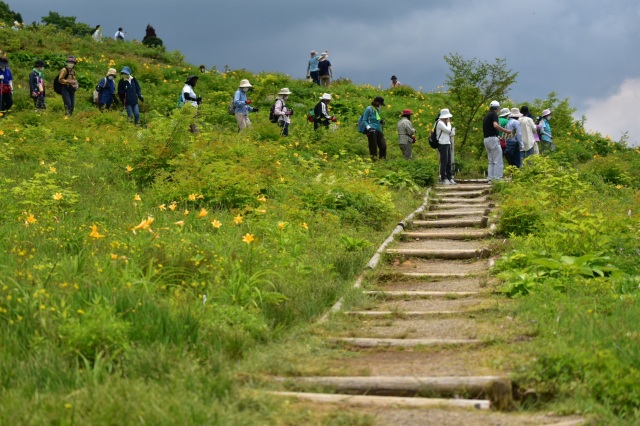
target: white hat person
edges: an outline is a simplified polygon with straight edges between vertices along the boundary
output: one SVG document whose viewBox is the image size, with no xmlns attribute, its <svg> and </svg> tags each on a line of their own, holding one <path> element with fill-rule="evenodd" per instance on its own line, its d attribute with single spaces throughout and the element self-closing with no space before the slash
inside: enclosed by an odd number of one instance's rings
<svg viewBox="0 0 640 426">
<path fill-rule="evenodd" d="M 512 108 L 510 112 L 510 117 L 517 118 L 522 117 L 523 115 L 516 106 L 515 108 Z"/>
<path fill-rule="evenodd" d="M 504 117 L 510 114 L 510 112 L 509 108 L 503 108 L 500 110 L 499 117 Z"/>
<path fill-rule="evenodd" d="M 248 79 L 244 79 L 240 81 L 239 87 L 242 88 L 249 88 L 253 87 L 250 83 Z"/>
<path fill-rule="evenodd" d="M 278 94 L 279 95 L 289 95 L 293 93 L 289 90 L 289 88 L 284 87 L 286 88 L 282 88 Z"/>
<path fill-rule="evenodd" d="M 450 112 L 449 109 L 445 108 L 440 111 L 440 116 L 439 118 L 443 119 L 447 118 L 451 118 L 453 116 Z"/>
<path fill-rule="evenodd" d="M 332 99 L 330 94 L 329 93 L 325 93 L 318 99 L 323 100 L 327 100 L 331 101 Z"/>
</svg>

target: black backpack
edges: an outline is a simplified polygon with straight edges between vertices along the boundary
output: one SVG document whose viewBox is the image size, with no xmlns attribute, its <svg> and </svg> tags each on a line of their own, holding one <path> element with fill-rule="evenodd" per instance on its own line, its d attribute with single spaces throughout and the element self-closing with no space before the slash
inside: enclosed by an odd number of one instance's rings
<svg viewBox="0 0 640 426">
<path fill-rule="evenodd" d="M 439 145 L 439 136 L 436 135 L 436 129 L 440 114 L 438 114 L 432 130 L 429 136 L 429 137 L 428 141 L 430 146 L 435 149 L 438 149 Z M 441 134 L 443 132 L 440 132 L 440 136 Z"/>
<path fill-rule="evenodd" d="M 285 105 L 283 100 L 279 99 L 277 99 L 275 103 L 272 105 L 270 110 L 269 117 L 270 122 L 275 123 L 277 123 L 279 119 L 279 116 L 275 114 L 275 109 L 278 101 L 282 101 L 283 105 L 282 104 L 283 108 Z"/>
<path fill-rule="evenodd" d="M 59 81 L 60 72 L 54 79 L 53 84 L 54 93 L 61 94 L 62 89 L 62 85 Z"/>
</svg>

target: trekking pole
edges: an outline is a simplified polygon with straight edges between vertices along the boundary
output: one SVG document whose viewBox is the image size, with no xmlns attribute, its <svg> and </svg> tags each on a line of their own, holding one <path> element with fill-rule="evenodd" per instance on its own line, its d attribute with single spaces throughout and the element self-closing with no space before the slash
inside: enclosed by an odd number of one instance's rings
<svg viewBox="0 0 640 426">
<path fill-rule="evenodd" d="M 4 75 L 0 75 L 0 112 L 4 111 L 3 110 L 4 103 L 3 102 L 4 83 Z"/>
</svg>

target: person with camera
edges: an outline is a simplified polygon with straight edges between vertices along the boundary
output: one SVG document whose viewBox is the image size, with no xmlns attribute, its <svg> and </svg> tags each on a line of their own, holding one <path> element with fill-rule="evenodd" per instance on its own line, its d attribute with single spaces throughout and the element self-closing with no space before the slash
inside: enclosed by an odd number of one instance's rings
<svg viewBox="0 0 640 426">
<path fill-rule="evenodd" d="M 239 87 L 235 93 L 233 98 L 233 102 L 235 106 L 235 115 L 239 130 L 240 132 L 246 128 L 251 128 L 251 121 L 250 121 L 247 113 L 252 112 L 259 113 L 259 108 L 251 106 L 252 100 L 247 98 L 247 92 L 253 87 L 247 78 L 240 81 Z"/>
<path fill-rule="evenodd" d="M 328 93 L 324 93 L 320 98 L 320 100 L 314 108 L 314 130 L 317 130 L 320 125 L 322 125 L 326 128 L 330 127 L 328 123 L 337 121 L 336 116 L 331 116 L 328 112 L 328 106 L 332 99 L 331 95 Z"/>
<path fill-rule="evenodd" d="M 380 118 L 380 106 L 385 106 L 384 99 L 379 96 L 374 98 L 371 105 L 366 108 L 363 116 L 363 120 L 365 124 L 369 150 L 371 158 L 374 162 L 377 158 L 386 159 L 387 145 L 383 132 L 383 127 L 386 121 Z"/>
<path fill-rule="evenodd" d="M 289 134 L 290 117 L 294 113 L 293 109 L 288 109 L 286 106 L 286 101 L 292 92 L 287 88 L 282 88 L 276 97 L 276 101 L 274 107 L 274 115 L 278 118 L 277 123 L 282 129 L 281 136 L 288 136 Z"/>
<path fill-rule="evenodd" d="M 75 105 L 75 93 L 79 87 L 79 85 L 76 76 L 75 65 L 77 64 L 77 60 L 75 56 L 68 56 L 66 63 L 66 67 L 61 69 L 58 76 L 58 80 L 61 86 L 60 94 L 61 94 L 63 101 L 66 115 L 69 116 L 73 114 Z"/>
<path fill-rule="evenodd" d="M 440 178 L 439 183 L 445 185 L 451 185 L 456 184 L 452 176 L 452 138 L 455 134 L 455 128 L 452 127 L 451 120 L 452 115 L 449 109 L 445 108 L 440 111 L 439 118 L 436 125 L 436 135 L 438 136 L 439 174 Z"/>
</svg>

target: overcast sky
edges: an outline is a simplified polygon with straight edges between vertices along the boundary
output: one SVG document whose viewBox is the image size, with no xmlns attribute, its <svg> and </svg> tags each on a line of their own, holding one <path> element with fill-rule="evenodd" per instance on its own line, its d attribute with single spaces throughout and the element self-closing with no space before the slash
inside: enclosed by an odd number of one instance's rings
<svg viewBox="0 0 640 426">
<path fill-rule="evenodd" d="M 561 99 L 569 98 L 572 106 L 578 109 L 576 117 L 587 115 L 587 126 L 618 140 L 626 130 L 633 145 L 640 143 L 640 30 L 640 0 L 617 0 L 607 3 L 600 0 L 546 0 L 503 2 L 468 0 L 431 1 L 427 0 L 328 0 L 318 1 L 294 0 L 128 0 L 5 0 L 12 10 L 21 13 L 25 22 L 39 21 L 52 10 L 91 25 L 101 24 L 105 35 L 113 35 L 119 26 L 124 27 L 128 38 L 142 39 L 147 24 L 151 22 L 169 50 L 179 49 L 191 64 L 245 69 L 252 71 L 279 71 L 298 78 L 304 78 L 310 50 L 328 50 L 335 78 L 344 77 L 356 82 L 388 87 L 390 75 L 395 74 L 404 83 L 430 92 L 443 84 L 448 67 L 442 56 L 449 53 L 491 62 L 498 58 L 505 58 L 509 68 L 520 73 L 509 95 L 519 103 L 547 96 L 553 90 Z"/>
</svg>

